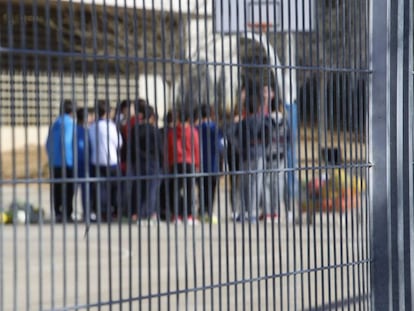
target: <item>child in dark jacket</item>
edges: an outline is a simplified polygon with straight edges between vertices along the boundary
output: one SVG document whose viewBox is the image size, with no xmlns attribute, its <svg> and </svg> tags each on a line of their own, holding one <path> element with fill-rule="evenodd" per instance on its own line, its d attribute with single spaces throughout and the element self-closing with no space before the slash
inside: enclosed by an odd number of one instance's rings
<svg viewBox="0 0 414 311">
<path fill-rule="evenodd" d="M 77 172 L 79 178 L 84 178 L 89 176 L 89 171 L 90 167 L 89 162 L 89 157 L 90 151 L 86 148 L 89 148 L 88 139 L 88 134 L 86 121 L 88 118 L 88 111 L 84 108 L 78 108 L 76 112 L 77 116 L 77 128 L 76 132 L 77 144 Z M 84 181 L 77 183 L 81 190 L 81 201 L 83 214 L 83 218 L 86 222 L 87 218 L 87 210 L 86 208 L 88 199 L 87 196 L 87 182 Z"/>
<path fill-rule="evenodd" d="M 153 107 L 147 105 L 142 112 L 142 119 L 140 123 L 136 123 L 131 129 L 130 136 L 131 163 L 134 174 L 139 179 L 134 182 L 132 197 L 133 206 L 135 204 L 134 212 L 136 211 L 139 222 L 143 220 L 156 220 L 158 217 L 158 202 L 159 190 L 161 182 L 161 171 L 162 143 L 159 131 L 156 125 L 156 117 Z"/>
<path fill-rule="evenodd" d="M 239 169 L 244 173 L 240 175 L 239 193 L 235 195 L 238 201 L 235 220 L 240 222 L 247 221 L 253 223 L 257 221 L 259 202 L 262 196 L 263 190 L 263 174 L 265 159 L 265 150 L 269 140 L 266 129 L 266 124 L 264 123 L 263 106 L 263 92 L 250 86 L 246 92 L 245 113 L 245 117 L 240 121 L 233 125 L 233 132 L 229 138 L 233 147 L 236 151 L 239 162 Z"/>
<path fill-rule="evenodd" d="M 173 128 L 173 123 L 172 110 L 168 110 L 164 117 L 164 126 L 160 130 L 160 135 L 163 151 L 163 156 L 161 160 L 162 162 L 162 172 L 163 176 L 160 187 L 160 193 L 159 216 L 161 220 L 171 220 L 170 199 L 169 183 L 170 179 L 168 177 L 169 167 L 167 161 L 168 139 L 167 139 L 169 131 Z"/>
</svg>

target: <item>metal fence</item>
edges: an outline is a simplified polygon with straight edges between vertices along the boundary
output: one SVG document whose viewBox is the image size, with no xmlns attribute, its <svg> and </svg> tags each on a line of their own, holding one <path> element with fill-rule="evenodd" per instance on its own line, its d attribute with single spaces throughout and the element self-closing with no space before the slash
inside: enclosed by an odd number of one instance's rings
<svg viewBox="0 0 414 311">
<path fill-rule="evenodd" d="M 0 5 L 0 310 L 335 310 L 412 310 L 413 176 L 413 5 L 410 0 L 344 1 L 176 1 L 70 1 L 53 2 L 1 1 Z"/>
</svg>

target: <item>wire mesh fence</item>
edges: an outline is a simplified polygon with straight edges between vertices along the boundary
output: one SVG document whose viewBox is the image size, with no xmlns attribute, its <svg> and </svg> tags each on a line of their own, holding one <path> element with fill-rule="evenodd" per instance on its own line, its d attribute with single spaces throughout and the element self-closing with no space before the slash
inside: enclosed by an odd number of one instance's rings
<svg viewBox="0 0 414 311">
<path fill-rule="evenodd" d="M 373 309 L 372 294 L 372 190 L 371 126 L 371 87 L 372 71 L 370 60 L 372 34 L 370 1 L 200 1 L 70 1 L 52 2 L 0 2 L 0 183 L 0 310 L 258 310 Z"/>
</svg>

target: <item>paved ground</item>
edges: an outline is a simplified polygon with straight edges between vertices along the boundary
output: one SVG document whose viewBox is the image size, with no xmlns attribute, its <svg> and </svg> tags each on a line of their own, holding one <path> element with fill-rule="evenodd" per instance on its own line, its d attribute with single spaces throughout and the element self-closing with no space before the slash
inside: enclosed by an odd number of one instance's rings
<svg viewBox="0 0 414 311">
<path fill-rule="evenodd" d="M 206 225 L 190 226 L 160 223 L 150 227 L 127 223 L 93 224 L 85 236 L 85 224 L 55 225 L 0 225 L 0 310 L 85 310 L 88 304 L 91 310 L 293 310 L 309 310 L 319 306 L 323 309 L 370 309 L 366 297 L 370 292 L 369 269 L 369 228 L 365 208 L 361 208 L 360 213 L 353 211 L 345 215 L 317 214 L 313 226 L 292 224 L 283 217 L 274 224 L 259 223 L 252 225 L 235 223 L 230 220 L 230 214 L 221 195 L 219 216 L 220 224 L 211 226 Z M 48 199 L 48 187 L 2 187 L 2 201 L 9 200 L 14 192 L 18 198 L 30 197 L 33 202 L 45 203 Z"/>
</svg>

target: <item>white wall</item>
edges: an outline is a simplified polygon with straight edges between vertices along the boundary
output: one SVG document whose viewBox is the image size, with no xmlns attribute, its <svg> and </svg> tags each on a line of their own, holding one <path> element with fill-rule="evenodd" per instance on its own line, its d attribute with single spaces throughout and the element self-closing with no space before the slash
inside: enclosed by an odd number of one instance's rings
<svg viewBox="0 0 414 311">
<path fill-rule="evenodd" d="M 5 152 L 9 151 L 21 149 L 27 145 L 31 146 L 35 145 L 39 145 L 43 148 L 45 144 L 47 138 L 48 130 L 48 126 L 42 126 L 38 127 L 34 126 L 28 126 L 27 128 L 23 126 L 17 126 L 13 127 L 9 126 L 0 126 L 1 152 Z"/>
</svg>

